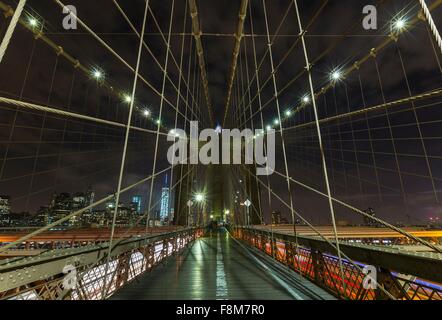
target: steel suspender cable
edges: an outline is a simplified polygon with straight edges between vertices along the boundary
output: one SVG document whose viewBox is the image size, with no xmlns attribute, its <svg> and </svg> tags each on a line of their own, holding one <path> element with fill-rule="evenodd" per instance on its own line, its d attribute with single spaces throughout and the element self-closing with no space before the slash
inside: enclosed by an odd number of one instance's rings
<svg viewBox="0 0 442 320">
<path fill-rule="evenodd" d="M 335 215 L 334 210 L 334 206 L 332 200 L 328 175 L 327 165 L 322 142 L 321 129 L 319 123 L 316 101 L 311 71 L 311 66 L 309 61 L 305 39 L 305 30 L 303 29 L 299 10 L 297 0 L 293 0 L 295 7 L 296 15 L 298 22 L 299 29 L 302 43 L 306 66 L 311 97 L 316 124 L 316 127 L 318 138 L 319 147 L 320 151 L 327 194 L 330 211 L 337 251 L 339 263 L 340 273 L 343 288 L 344 292 L 344 297 L 346 294 L 346 286 L 342 260 L 337 230 Z"/>
<path fill-rule="evenodd" d="M 354 130 L 353 121 L 352 123 L 352 119 L 350 116 L 350 125 L 352 142 L 353 150 L 353 154 L 355 158 L 357 175 L 358 179 L 359 191 L 361 195 L 363 195 L 362 205 L 364 206 L 366 205 L 365 201 L 367 200 L 366 195 L 364 191 L 361 178 L 361 174 L 359 162 L 359 158 L 356 144 L 356 140 Z M 349 96 L 347 83 L 344 83 L 346 102 L 347 108 L 347 112 L 350 112 L 350 100 Z"/>
<path fill-rule="evenodd" d="M 37 168 L 38 160 L 41 150 L 42 142 L 47 119 L 47 113 L 44 113 L 43 116 L 42 124 L 40 130 L 39 141 L 37 147 L 36 154 L 33 165 L 32 171 L 31 180 L 29 184 L 28 193 L 32 192 L 32 191 L 34 184 L 35 174 L 34 174 Z M 59 56 L 57 55 L 55 63 L 53 68 L 48 96 L 47 103 L 49 105 L 51 98 L 55 79 L 59 61 Z M 27 197 L 25 206 L 26 210 L 29 210 L 29 205 L 30 197 Z"/>
<path fill-rule="evenodd" d="M 117 8 L 129 25 L 133 31 L 138 37 L 139 39 L 140 35 L 139 32 L 138 32 L 133 24 L 127 15 L 118 3 L 117 0 L 113 0 L 113 2 Z M 143 45 L 144 47 L 152 58 L 157 66 L 159 67 L 162 72 L 164 72 L 163 66 L 161 64 L 155 56 L 150 48 L 147 44 L 143 38 Z M 167 79 L 179 96 L 184 100 L 184 98 L 182 95 L 180 90 L 175 84 L 169 76 L 170 75 L 167 75 Z M 187 82 L 183 78 L 182 74 L 180 74 L 179 81 L 183 80 L 186 86 L 187 86 Z M 155 17 L 153 11 L 149 10 L 155 22 L 156 22 Z M 184 39 L 185 35 L 183 32 L 182 36 Z M 176 67 L 180 69 L 180 68 L 177 63 Z M 171 52 L 172 58 L 173 56 L 173 52 Z M 191 89 L 187 88 L 187 92 Z M 160 29 L 160 33 L 162 36 L 162 33 Z M 175 61 L 174 57 L 172 61 Z M 193 95 L 192 98 L 193 100 Z"/>
<path fill-rule="evenodd" d="M 182 78 L 185 82 L 184 76 L 182 71 L 183 67 L 183 61 L 185 42 L 185 35 L 182 36 L 181 47 L 179 67 L 179 75 L 178 90 L 176 102 L 176 110 L 178 111 L 179 107 L 181 94 L 180 95 L 181 86 L 181 82 Z M 174 167 L 172 167 L 171 170 L 169 187 L 168 208 L 171 208 L 171 200 L 172 202 L 171 192 L 174 179 Z M 183 24 L 183 35 L 186 31 L 187 13 L 187 0 L 186 0 L 185 7 L 184 19 Z M 178 119 L 178 112 L 175 111 L 174 130 L 171 134 L 174 135 L 176 134 Z M 186 100 L 184 100 L 186 109 L 185 115 L 187 111 L 187 104 L 188 90 L 186 93 Z M 173 154 L 174 156 L 176 151 L 175 148 L 175 143 L 173 146 Z M 191 54 L 189 54 L 189 65 L 191 58 Z M 172 217 L 169 217 L 169 221 L 171 221 Z M 170 209 L 168 213 L 170 216 Z M 192 42 L 190 40 L 190 45 Z"/>
<path fill-rule="evenodd" d="M 250 87 L 250 81 L 249 66 L 248 57 L 247 43 L 247 39 L 244 39 L 244 55 L 245 59 L 246 71 L 247 86 Z M 259 216 L 261 224 L 265 223 L 264 222 L 263 214 L 262 209 L 262 205 L 261 192 L 258 192 L 258 204 L 261 211 L 258 216 Z M 248 93 L 249 105 L 249 109 L 250 115 L 253 113 L 251 101 L 251 98 L 250 89 Z M 255 134 L 254 122 L 253 124 L 253 119 L 250 119 L 250 122 L 252 130 Z M 258 186 L 258 179 L 259 178 L 255 177 L 256 183 Z"/>
<path fill-rule="evenodd" d="M 26 235 L 15 241 L 1 247 L 0 248 L 0 254 L 15 246 L 22 243 L 31 238 L 43 232 L 51 229 L 59 225 L 64 222 L 68 221 L 72 218 L 76 216 L 80 215 L 89 210 L 107 202 L 115 198 L 115 194 L 111 194 L 99 200 L 88 206 L 73 212 L 62 218 L 36 230 Z M 151 175 L 134 183 L 122 189 L 120 193 L 124 193 L 151 180 L 154 175 Z M 156 173 L 156 176 L 160 175 L 170 170 L 170 166 Z"/>
<path fill-rule="evenodd" d="M 397 153 L 397 148 L 396 143 L 391 125 L 391 121 L 389 112 L 387 107 L 384 110 L 385 112 L 387 123 L 390 141 L 391 141 L 398 175 L 401 191 L 404 203 L 406 205 L 407 215 L 408 213 L 408 203 L 405 191 L 399 160 Z M 386 104 L 386 100 L 383 85 L 376 54 L 374 51 L 373 55 L 376 72 L 377 77 L 380 89 L 383 104 Z"/>
<path fill-rule="evenodd" d="M 278 122 L 280 129 L 282 148 L 283 153 L 285 170 L 288 195 L 290 200 L 291 216 L 292 221 L 293 225 L 293 232 L 295 236 L 296 248 L 296 253 L 298 253 L 298 245 L 296 225 L 296 218 L 293 205 L 293 197 L 292 192 L 291 183 L 289 178 L 290 176 L 287 159 L 286 145 L 285 144 L 284 135 L 282 131 L 282 121 L 279 102 L 278 91 L 275 72 L 274 67 L 273 59 L 272 44 L 270 40 L 268 23 L 266 5 L 266 0 L 262 1 L 263 6 L 265 22 L 266 29 L 267 35 L 267 43 L 269 51 L 269 58 L 271 70 L 274 93 L 276 100 L 276 107 L 278 118 Z"/>
<path fill-rule="evenodd" d="M 261 109 L 261 102 L 262 104 L 261 95 L 261 89 L 259 75 L 259 70 L 257 60 L 256 47 L 255 38 L 252 36 L 252 43 L 254 63 L 254 70 L 255 68 L 254 77 L 256 78 L 256 82 L 258 95 L 258 107 L 260 111 Z M 252 35 L 254 34 L 254 33 L 252 7 L 250 4 L 249 8 L 250 26 Z M 270 213 L 272 208 L 271 196 L 270 191 L 268 191 L 268 206 Z M 260 116 L 261 129 L 264 130 L 264 122 L 263 118 L 262 111 L 259 112 Z M 271 190 L 270 181 L 269 176 L 266 176 L 268 190 Z M 264 146 L 264 151 L 267 155 L 267 147 L 265 143 Z M 270 219 L 270 223 L 272 226 L 271 220 L 271 216 Z M 261 131 L 262 134 L 265 131 Z"/>
<path fill-rule="evenodd" d="M 418 115 L 416 110 L 414 101 L 411 101 L 411 105 L 416 124 L 418 130 L 419 138 L 421 145 L 427 168 L 431 183 L 434 196 L 437 203 L 439 203 L 439 200 L 437 190 L 433 176 L 433 173 L 428 155 L 427 148 L 424 141 L 422 130 Z M 399 58 L 402 70 L 406 84 L 409 97 L 412 97 L 412 94 L 410 84 L 407 73 L 405 67 L 404 60 L 399 46 L 397 46 L 397 51 Z"/>
<path fill-rule="evenodd" d="M 342 71 L 342 74 L 346 76 L 358 69 L 359 69 L 362 64 L 368 61 L 372 54 L 369 53 L 358 61 L 348 68 Z M 391 43 L 395 41 L 396 37 L 391 36 L 374 49 L 378 52 L 387 47 Z M 306 70 L 303 70 L 285 85 L 283 87 L 279 92 L 278 95 L 287 90 L 292 82 L 300 77 Z M 319 96 L 323 94 L 333 87 L 333 81 L 332 81 L 320 91 L 316 93 L 316 96 Z M 303 109 L 308 105 L 305 104 L 299 104 L 294 110 L 294 114 L 295 116 Z M 429 11 L 431 11 L 439 7 L 442 3 L 441 0 L 436 1 L 430 6 Z M 417 16 L 415 19 L 411 20 L 407 23 L 407 27 L 410 28 L 416 25 L 419 20 Z M 264 103 L 262 107 L 263 109 L 270 105 L 270 104 L 275 98 L 274 96 Z M 329 51 L 335 46 L 332 46 L 323 53 L 319 58 L 314 60 L 313 64 L 325 55 Z"/>
<path fill-rule="evenodd" d="M 17 105 L 14 112 L 14 116 L 12 121 L 11 128 L 9 133 L 8 142 L 3 159 L 2 165 L 0 171 L 0 180 L 3 178 L 4 170 L 7 162 L 13 136 L 15 131 L 17 119 L 19 113 L 19 109 Z M 36 44 L 36 39 L 34 38 L 31 51 L 28 62 L 26 68 L 25 74 L 20 92 L 19 99 L 20 100 L 22 99 L 27 82 L 30 70 L 34 56 Z"/>
<path fill-rule="evenodd" d="M 132 72 L 135 73 L 135 68 L 133 67 L 125 60 L 107 43 L 103 39 L 99 37 L 97 33 L 96 33 L 68 8 L 68 12 L 76 19 L 81 26 L 85 29 L 103 46 L 117 59 L 124 65 Z M 148 81 L 139 73 L 138 76 L 142 82 L 146 84 L 154 93 L 162 99 L 169 105 L 173 108 L 175 107 L 169 100 L 162 96 L 160 91 L 159 91 Z M 64 8 L 66 6 L 59 0 L 54 0 L 60 7 Z"/>
<path fill-rule="evenodd" d="M 333 249 L 338 250 L 338 249 L 336 245 L 337 243 L 334 244 L 326 237 L 316 228 L 306 219 L 298 212 L 297 211 L 297 216 L 313 231 L 323 240 L 333 248 Z M 354 261 L 343 252 L 342 251 L 342 256 L 350 263 L 355 267 L 361 272 L 362 272 L 362 268 Z M 277 199 L 285 206 L 290 209 L 290 205 L 283 200 L 279 195 L 272 190 L 269 191 L 275 196 L 276 200 Z M 379 285 L 379 289 L 382 291 L 392 299 L 395 300 L 397 299 L 389 292 L 383 286 Z M 258 181 L 266 188 L 268 187 L 260 180 Z M 372 279 L 372 281 L 376 282 L 376 279 Z M 301 270 L 301 268 L 298 269 Z"/>
<path fill-rule="evenodd" d="M 190 87 L 191 72 L 192 68 L 191 69 L 192 63 L 192 57 L 195 57 L 196 61 L 196 53 L 192 55 L 193 45 L 193 41 L 190 41 L 189 47 L 189 58 L 187 72 L 187 84 L 188 82 Z M 180 164 L 180 181 L 178 189 L 178 197 L 175 191 L 175 197 L 179 200 L 175 202 L 179 205 L 181 204 L 182 190 L 182 182 L 184 167 L 188 168 L 186 164 Z M 185 215 L 186 213 L 185 225 L 188 226 L 188 221 L 189 215 L 187 209 Z M 174 209 L 176 210 L 177 214 L 181 214 L 183 208 L 179 207 Z M 188 111 L 189 105 L 186 103 L 185 106 L 185 111 L 186 117 Z M 186 94 L 186 102 L 188 101 L 190 90 L 189 86 L 189 89 Z M 176 222 L 178 226 L 181 217 L 177 216 Z M 184 122 L 184 126 L 183 130 L 186 131 L 187 127 L 187 122 Z M 192 84 L 192 92 L 194 87 Z M 186 182 L 188 184 L 188 178 Z M 187 187 L 186 185 L 186 190 L 188 190 Z M 194 103 L 192 101 L 191 105 Z M 187 7 L 187 2 L 186 5 Z M 189 209 L 190 211 L 190 206 Z"/>
<path fill-rule="evenodd" d="M 152 170 L 152 174 L 155 174 L 156 170 L 159 140 L 159 135 L 161 124 L 163 108 L 164 100 L 165 100 L 164 95 L 165 90 L 166 78 L 168 67 L 170 47 L 170 42 L 173 23 L 173 19 L 175 3 L 175 0 L 172 0 L 172 4 L 170 16 L 168 35 L 168 40 L 166 46 L 166 55 L 164 65 L 164 71 L 163 75 L 161 96 L 159 114 L 156 139 L 154 152 L 154 156 Z M 154 183 L 155 179 L 152 179 L 150 183 L 150 189 L 148 205 L 148 210 L 150 214 L 152 209 L 151 205 L 153 195 L 153 191 Z M 149 215 L 146 224 L 146 232 L 147 232 L 149 225 Z"/>
<path fill-rule="evenodd" d="M 110 261 L 111 249 L 114 235 L 115 231 L 115 226 L 119 208 L 119 203 L 123 177 L 125 168 L 127 148 L 128 144 L 129 137 L 133 111 L 135 100 L 135 96 L 137 87 L 138 77 L 140 66 L 141 58 L 143 46 L 143 42 L 146 26 L 148 9 L 149 7 L 149 1 L 146 1 L 142 27 L 140 38 L 140 43 L 139 43 L 137 60 L 135 72 L 135 76 L 133 81 L 133 85 L 126 129 L 124 145 L 118 182 L 117 190 L 115 196 L 115 209 L 113 215 L 110 238 L 109 241 L 109 248 L 104 278 L 103 293 L 102 299 L 106 298 L 106 292 L 107 294 L 106 284 L 108 268 Z M 152 174 L 152 181 L 154 178 L 154 171 Z"/>
</svg>

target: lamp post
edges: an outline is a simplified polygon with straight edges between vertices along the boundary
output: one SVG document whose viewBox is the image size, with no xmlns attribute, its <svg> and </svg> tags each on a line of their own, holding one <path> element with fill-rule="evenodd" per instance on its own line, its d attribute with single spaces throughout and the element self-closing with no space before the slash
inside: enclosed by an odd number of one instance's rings
<svg viewBox="0 0 442 320">
<path fill-rule="evenodd" d="M 187 203 L 188 209 L 187 223 L 187 227 L 189 227 L 190 219 L 191 212 L 191 208 L 193 204 L 193 203 L 190 199 Z"/>
<path fill-rule="evenodd" d="M 245 221 L 246 225 L 249 225 L 250 224 L 249 209 L 249 208 L 251 205 L 252 204 L 250 200 L 247 199 L 244 203 L 244 204 L 246 208 L 246 217 Z"/>
<path fill-rule="evenodd" d="M 202 193 L 197 193 L 195 196 L 195 201 L 200 204 L 203 204 L 205 200 L 205 195 Z M 203 222 L 204 224 L 204 221 Z"/>
<path fill-rule="evenodd" d="M 225 209 L 224 212 L 224 220 L 227 224 L 227 217 L 229 216 L 230 212 L 230 210 L 229 209 Z"/>
</svg>

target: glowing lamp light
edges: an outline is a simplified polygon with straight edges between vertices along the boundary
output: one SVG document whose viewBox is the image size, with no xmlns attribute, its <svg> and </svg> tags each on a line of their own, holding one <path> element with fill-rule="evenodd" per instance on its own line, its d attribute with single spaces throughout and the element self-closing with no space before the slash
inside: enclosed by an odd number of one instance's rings
<svg viewBox="0 0 442 320">
<path fill-rule="evenodd" d="M 93 77 L 98 80 L 102 78 L 103 77 L 103 73 L 99 70 L 94 70 L 92 73 Z"/>
<path fill-rule="evenodd" d="M 288 111 L 285 111 L 285 115 L 288 117 L 291 116 L 292 112 L 290 110 L 286 110 Z"/>
<path fill-rule="evenodd" d="M 266 128 L 267 131 L 269 131 L 273 128 L 269 125 L 267 125 Z"/>
<path fill-rule="evenodd" d="M 160 119 L 157 119 L 155 123 L 158 125 L 162 124 L 161 123 Z"/>
<path fill-rule="evenodd" d="M 38 21 L 34 18 L 32 17 L 31 16 L 28 20 L 29 25 L 33 27 L 36 27 L 38 25 Z"/>
<path fill-rule="evenodd" d="M 309 103 L 310 101 L 310 97 L 308 96 L 304 96 L 306 97 L 303 97 L 302 101 L 305 103 Z M 339 74 L 337 79 L 334 80 L 340 79 L 339 78 Z M 332 76 L 333 78 L 335 77 L 333 76 Z"/>
<path fill-rule="evenodd" d="M 336 81 L 340 79 L 342 75 L 341 74 L 339 71 L 334 71 L 331 75 L 332 80 Z"/>
<path fill-rule="evenodd" d="M 394 28 L 398 30 L 403 30 L 406 26 L 406 21 L 402 18 L 397 20 L 394 23 Z"/>
<path fill-rule="evenodd" d="M 145 110 L 144 109 L 143 114 L 145 117 L 149 117 L 150 115 L 150 111 L 149 110 Z"/>
<path fill-rule="evenodd" d="M 279 120 L 277 119 L 276 119 L 273 121 L 274 125 L 278 125 L 279 124 Z"/>
<path fill-rule="evenodd" d="M 205 197 L 204 198 L 204 194 L 198 193 L 200 194 L 196 194 L 195 199 L 197 202 L 203 202 Z"/>
<path fill-rule="evenodd" d="M 131 103 L 132 99 L 129 95 L 125 94 L 127 95 L 124 95 L 124 101 L 127 103 Z"/>
</svg>

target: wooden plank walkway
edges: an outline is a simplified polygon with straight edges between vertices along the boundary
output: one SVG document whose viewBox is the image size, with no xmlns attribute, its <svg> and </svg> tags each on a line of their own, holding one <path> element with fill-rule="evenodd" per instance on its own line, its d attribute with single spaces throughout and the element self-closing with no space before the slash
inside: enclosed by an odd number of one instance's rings
<svg viewBox="0 0 442 320">
<path fill-rule="evenodd" d="M 277 300 L 310 299 L 301 292 L 294 293 L 283 284 L 268 273 L 252 258 L 248 252 L 231 238 L 227 232 L 221 231 L 199 239 L 179 256 L 170 259 L 149 273 L 143 275 L 137 280 L 129 284 L 113 295 L 110 299 L 125 300 L 208 300 L 221 299 L 244 300 Z"/>
</svg>

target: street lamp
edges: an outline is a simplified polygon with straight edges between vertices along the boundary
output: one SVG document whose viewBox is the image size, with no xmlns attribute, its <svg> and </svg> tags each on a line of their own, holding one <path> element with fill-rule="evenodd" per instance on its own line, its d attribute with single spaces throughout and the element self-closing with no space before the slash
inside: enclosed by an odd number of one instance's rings
<svg viewBox="0 0 442 320">
<path fill-rule="evenodd" d="M 341 72 L 339 71 L 334 71 L 331 75 L 332 80 L 336 81 L 340 80 L 341 76 Z"/>
<path fill-rule="evenodd" d="M 401 18 L 397 19 L 394 23 L 394 28 L 399 31 L 402 31 L 406 26 L 406 20 L 404 18 Z"/>
<path fill-rule="evenodd" d="M 250 223 L 250 219 L 249 208 L 252 204 L 250 200 L 248 199 L 246 199 L 245 203 L 244 201 L 244 206 L 246 206 L 246 217 L 245 221 L 246 225 L 249 225 Z"/>
<path fill-rule="evenodd" d="M 32 27 L 37 27 L 38 25 L 38 21 L 37 19 L 33 17 L 29 17 L 28 20 L 29 25 Z"/>
<path fill-rule="evenodd" d="M 203 202 L 205 198 L 204 194 L 200 193 L 198 193 L 197 195 L 196 193 L 195 200 L 198 202 Z"/>
<path fill-rule="evenodd" d="M 193 203 L 190 199 L 187 203 L 188 209 L 187 225 L 189 228 L 191 213 L 191 208 L 193 204 Z"/>
<path fill-rule="evenodd" d="M 129 103 L 131 103 L 132 99 L 130 95 L 126 94 L 125 94 L 123 98 L 124 98 L 124 102 Z"/>
<path fill-rule="evenodd" d="M 310 101 L 310 97 L 307 95 L 308 96 L 304 96 L 302 100 L 303 100 L 304 103 L 309 103 Z"/>
</svg>

